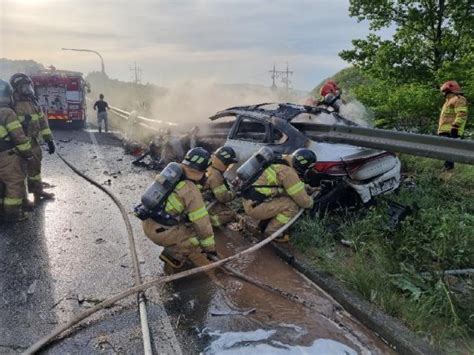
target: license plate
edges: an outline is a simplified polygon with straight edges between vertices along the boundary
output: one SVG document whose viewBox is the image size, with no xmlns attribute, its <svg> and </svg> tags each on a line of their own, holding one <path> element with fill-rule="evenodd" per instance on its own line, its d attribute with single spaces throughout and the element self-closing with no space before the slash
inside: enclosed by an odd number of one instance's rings
<svg viewBox="0 0 474 355">
<path fill-rule="evenodd" d="M 376 195 L 381 194 L 390 190 L 394 188 L 396 184 L 396 179 L 394 178 L 392 178 L 390 179 L 378 184 L 379 185 L 370 188 L 371 195 Z"/>
</svg>

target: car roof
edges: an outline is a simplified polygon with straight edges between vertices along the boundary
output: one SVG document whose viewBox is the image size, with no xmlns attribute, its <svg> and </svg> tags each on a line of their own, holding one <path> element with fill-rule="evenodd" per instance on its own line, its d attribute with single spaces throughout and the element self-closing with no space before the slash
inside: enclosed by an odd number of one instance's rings
<svg viewBox="0 0 474 355">
<path fill-rule="evenodd" d="M 223 117 L 242 115 L 253 118 L 258 120 L 267 121 L 274 117 L 277 117 L 289 122 L 302 113 L 312 114 L 316 115 L 322 113 L 330 114 L 334 116 L 335 119 L 349 125 L 356 125 L 356 124 L 334 112 L 324 107 L 319 107 L 293 104 L 291 103 L 262 103 L 260 104 L 245 106 L 238 106 L 229 108 L 218 112 L 209 118 L 212 120 L 216 120 Z"/>
</svg>

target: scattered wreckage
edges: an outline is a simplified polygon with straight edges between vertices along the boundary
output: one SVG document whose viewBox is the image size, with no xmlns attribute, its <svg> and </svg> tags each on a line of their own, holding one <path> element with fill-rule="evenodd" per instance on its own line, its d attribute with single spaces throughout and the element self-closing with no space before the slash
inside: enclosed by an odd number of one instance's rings
<svg viewBox="0 0 474 355">
<path fill-rule="evenodd" d="M 340 115 L 336 110 L 323 106 L 307 106 L 291 104 L 265 104 L 235 107 L 220 111 L 210 117 L 211 123 L 206 134 L 199 134 L 199 127 L 194 127 L 186 134 L 179 136 L 173 135 L 168 131 L 155 137 L 146 151 L 135 160 L 134 164 L 158 170 L 162 168 L 170 161 L 179 161 L 187 150 L 197 144 L 212 150 L 225 144 L 232 147 L 237 152 L 240 162 L 244 162 L 256 151 L 263 146 L 267 146 L 282 154 L 289 154 L 300 147 L 307 147 L 316 153 L 318 161 L 313 171 L 306 176 L 306 181 L 310 186 L 322 188 L 318 199 L 318 210 L 323 211 L 340 207 L 356 206 L 370 201 L 376 196 L 389 193 L 397 189 L 400 183 L 400 162 L 396 155 L 390 152 L 342 144 L 320 142 L 310 133 L 313 124 L 337 124 L 355 127 L 360 124 Z M 229 172 L 229 179 L 235 173 L 234 169 Z"/>
</svg>

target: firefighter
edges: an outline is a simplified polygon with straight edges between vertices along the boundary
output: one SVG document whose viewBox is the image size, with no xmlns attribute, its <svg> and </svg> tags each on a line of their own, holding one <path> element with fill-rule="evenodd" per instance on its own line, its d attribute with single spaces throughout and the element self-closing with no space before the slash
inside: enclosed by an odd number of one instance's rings
<svg viewBox="0 0 474 355">
<path fill-rule="evenodd" d="M 268 223 L 264 230 L 264 235 L 269 236 L 291 220 L 297 213 L 300 208 L 310 209 L 313 205 L 313 200 L 307 193 L 302 179 L 307 170 L 312 168 L 316 162 L 316 156 L 314 152 L 306 148 L 302 148 L 295 151 L 291 157 L 292 166 L 280 156 L 276 154 L 271 158 L 265 168 L 261 170 L 257 176 L 250 179 L 253 183 L 242 191 L 243 205 L 246 213 L 251 217 L 261 222 Z M 289 242 L 289 235 L 286 234 L 275 239 L 278 242 Z M 239 169 L 245 169 L 244 165 L 252 159 L 251 157 L 246 163 L 242 165 Z M 255 159 L 262 162 L 265 159 Z M 271 149 L 266 147 L 261 149 Z"/>
<path fill-rule="evenodd" d="M 445 101 L 441 111 L 438 129 L 438 135 L 440 136 L 452 138 L 461 138 L 463 135 L 468 113 L 468 106 L 467 101 L 462 92 L 460 85 L 455 81 L 447 81 L 441 85 L 440 91 L 445 98 Z M 454 162 L 446 161 L 443 170 L 452 170 L 454 167 Z"/>
<path fill-rule="evenodd" d="M 3 214 L 3 220 L 7 222 L 15 222 L 25 220 L 27 217 L 23 210 L 23 200 L 26 195 L 25 176 L 23 168 L 23 160 L 32 160 L 32 156 L 30 139 L 25 134 L 15 112 L 10 108 L 13 104 L 12 98 L 13 90 L 8 82 L 0 80 L 0 186 L 0 218 Z"/>
<path fill-rule="evenodd" d="M 10 79 L 10 83 L 14 90 L 13 96 L 14 100 L 14 109 L 26 135 L 30 138 L 31 142 L 33 159 L 29 160 L 26 166 L 28 191 L 34 194 L 35 205 L 42 199 L 50 200 L 54 198 L 54 194 L 43 191 L 43 184 L 41 176 L 41 167 L 42 153 L 40 144 L 39 143 L 41 138 L 47 143 L 49 154 L 53 154 L 56 148 L 53 139 L 52 133 L 49 127 L 47 119 L 37 104 L 32 81 L 28 76 L 22 73 L 16 73 Z"/>
<path fill-rule="evenodd" d="M 164 170 L 172 165 L 176 165 L 174 173 L 162 173 L 158 176 L 178 176 L 177 183 L 171 185 L 171 193 L 165 189 L 169 184 L 157 177 L 157 191 L 166 190 L 158 193 L 150 193 L 149 196 L 167 196 L 163 201 L 158 202 L 156 208 L 150 211 L 149 218 L 144 219 L 142 223 L 145 235 L 155 243 L 165 248 L 159 258 L 174 269 L 181 268 L 188 259 L 195 265 L 200 266 L 208 264 L 211 258 L 216 257 L 214 235 L 207 209 L 200 191 L 197 185 L 201 182 L 209 165 L 210 155 L 204 148 L 196 147 L 187 152 L 181 164 L 171 163 Z M 146 192 L 142 198 L 142 202 L 149 200 Z"/>
<path fill-rule="evenodd" d="M 319 95 L 320 93 L 320 99 L 310 98 L 306 99 L 304 105 L 311 106 L 317 106 L 324 105 L 331 106 L 334 110 L 339 111 L 340 107 L 344 102 L 341 98 L 342 90 L 338 86 L 336 82 L 332 80 L 327 80 L 320 88 Z"/>
<path fill-rule="evenodd" d="M 227 204 L 235 198 L 235 194 L 230 189 L 223 175 L 230 165 L 238 162 L 234 149 L 228 146 L 223 146 L 215 151 L 212 157 L 211 165 L 207 170 L 207 176 L 205 189 L 211 192 L 215 200 L 213 206 L 209 208 L 209 213 L 211 222 L 214 227 L 221 227 L 235 220 L 236 214 Z"/>
</svg>

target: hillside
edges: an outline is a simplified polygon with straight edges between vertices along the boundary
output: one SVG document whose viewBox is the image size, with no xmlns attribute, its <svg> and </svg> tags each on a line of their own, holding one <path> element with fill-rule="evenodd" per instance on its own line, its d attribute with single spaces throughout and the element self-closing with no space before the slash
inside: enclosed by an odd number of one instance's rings
<svg viewBox="0 0 474 355">
<path fill-rule="evenodd" d="M 21 72 L 28 74 L 31 74 L 40 70 L 44 69 L 44 65 L 37 62 L 33 60 L 12 60 L 4 58 L 0 58 L 0 79 L 8 80 L 14 73 Z"/>
</svg>

